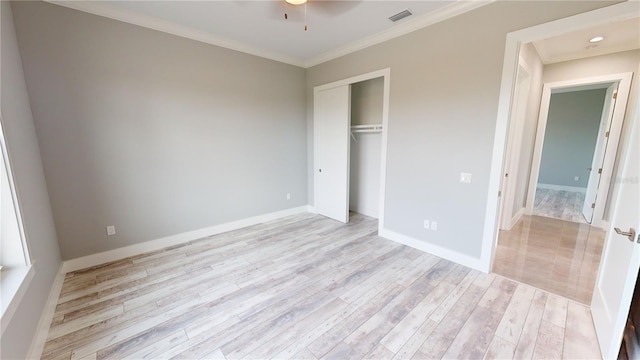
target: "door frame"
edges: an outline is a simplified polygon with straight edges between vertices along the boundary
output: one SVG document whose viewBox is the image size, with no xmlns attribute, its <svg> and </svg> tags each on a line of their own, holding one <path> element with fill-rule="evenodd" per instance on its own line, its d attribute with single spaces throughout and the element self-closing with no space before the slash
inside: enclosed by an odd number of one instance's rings
<svg viewBox="0 0 640 360">
<path fill-rule="evenodd" d="M 382 77 L 383 79 L 383 98 L 382 121 L 381 144 L 380 175 L 379 203 L 378 220 L 378 231 L 382 230 L 384 223 L 384 209 L 386 189 L 386 171 L 387 149 L 387 143 L 390 91 L 390 68 L 386 68 L 379 70 L 370 72 L 314 87 L 314 104 L 317 92 L 341 86 L 348 85 L 364 81 Z M 318 195 L 318 190 L 316 185 L 318 182 L 318 173 L 316 170 L 318 163 L 318 158 L 317 143 L 315 140 L 315 128 L 314 131 L 314 153 L 313 157 L 314 161 L 314 205 Z M 346 203 L 348 212 L 349 200 L 347 194 Z M 315 123 L 315 110 L 314 112 L 314 125 Z"/>
<path fill-rule="evenodd" d="M 530 176 L 527 203 L 526 214 L 532 214 L 540 169 L 544 140 L 548 118 L 551 95 L 555 93 L 563 92 L 563 90 L 573 91 L 572 88 L 594 85 L 594 90 L 599 85 L 618 83 L 618 96 L 614 106 L 607 149 L 611 149 L 615 151 L 606 151 L 602 169 L 601 181 L 597 191 L 595 207 L 591 225 L 606 229 L 608 224 L 603 220 L 604 210 L 609 191 L 611 178 L 615 165 L 617 151 L 622 129 L 633 73 L 628 72 L 554 82 L 543 84 L 542 97 Z M 601 114 L 601 122 L 603 117 Z"/>
<path fill-rule="evenodd" d="M 492 267 L 498 238 L 500 194 L 505 155 L 511 103 L 515 84 L 519 53 L 521 44 L 539 40 L 608 23 L 622 21 L 637 17 L 639 4 L 635 2 L 624 2 L 599 9 L 538 25 L 508 33 L 506 38 L 496 123 L 490 168 L 482 246 L 479 269 L 489 273 Z"/>
<path fill-rule="evenodd" d="M 614 111 L 613 107 L 615 103 L 614 95 L 618 89 L 619 85 L 617 82 L 609 86 L 606 90 L 602 116 L 601 115 L 600 126 L 598 132 L 596 146 L 594 150 L 593 158 L 589 170 L 590 174 L 587 182 L 587 186 L 585 194 L 585 200 L 583 206 L 582 213 L 585 218 L 590 224 L 593 222 L 594 214 L 594 209 L 587 204 L 591 194 L 597 197 L 597 190 L 599 186 L 599 182 L 601 177 L 593 176 L 593 170 L 599 167 L 603 162 L 606 149 L 601 146 L 609 144 L 601 139 L 608 137 L 607 131 L 612 123 L 612 118 Z M 585 215 L 585 209 L 589 209 L 591 214 L 588 219 Z M 597 177 L 599 179 L 593 179 Z"/>
</svg>

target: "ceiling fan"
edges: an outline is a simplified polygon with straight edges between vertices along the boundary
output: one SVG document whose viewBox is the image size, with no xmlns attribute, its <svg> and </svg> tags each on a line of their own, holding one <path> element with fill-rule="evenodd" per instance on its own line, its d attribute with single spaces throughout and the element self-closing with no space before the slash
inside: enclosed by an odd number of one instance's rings
<svg viewBox="0 0 640 360">
<path fill-rule="evenodd" d="M 287 8 L 289 5 L 298 6 L 304 6 L 304 31 L 308 31 L 307 20 L 307 5 L 312 6 L 312 10 L 324 13 L 330 17 L 349 10 L 359 4 L 363 0 L 283 0 L 284 16 L 285 20 L 289 18 Z"/>
</svg>

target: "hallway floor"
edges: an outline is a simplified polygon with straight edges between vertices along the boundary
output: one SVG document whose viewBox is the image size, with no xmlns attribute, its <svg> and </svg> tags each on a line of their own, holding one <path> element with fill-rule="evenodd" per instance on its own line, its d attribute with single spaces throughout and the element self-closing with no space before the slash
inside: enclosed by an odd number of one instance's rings
<svg viewBox="0 0 640 360">
<path fill-rule="evenodd" d="M 510 231 L 500 231 L 493 271 L 498 274 L 516 280 L 588 305 L 590 304 L 598 269 L 606 231 L 587 225 L 539 216 L 524 216 Z"/>
<path fill-rule="evenodd" d="M 575 192 L 571 191 L 537 188 L 534 202 L 533 215 L 543 216 L 580 223 L 587 224 L 587 222 L 582 214 L 582 209 L 585 199 L 585 194 L 580 192 Z"/>
</svg>

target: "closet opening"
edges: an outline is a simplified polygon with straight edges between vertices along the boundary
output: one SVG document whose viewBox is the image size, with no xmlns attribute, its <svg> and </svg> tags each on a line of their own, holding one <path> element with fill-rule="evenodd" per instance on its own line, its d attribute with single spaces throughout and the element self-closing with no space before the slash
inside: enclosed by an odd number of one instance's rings
<svg viewBox="0 0 640 360">
<path fill-rule="evenodd" d="M 351 84 L 351 111 L 350 144 L 349 199 L 349 211 L 378 219 L 379 212 L 380 183 L 382 136 L 382 119 L 384 78 L 380 77 Z"/>
<path fill-rule="evenodd" d="M 319 214 L 345 223 L 349 222 L 350 212 L 361 214 L 378 219 L 378 229 L 384 229 L 384 206 L 387 132 L 389 101 L 389 89 L 390 69 L 383 69 L 323 85 L 314 87 L 314 195 L 315 211 Z"/>
</svg>

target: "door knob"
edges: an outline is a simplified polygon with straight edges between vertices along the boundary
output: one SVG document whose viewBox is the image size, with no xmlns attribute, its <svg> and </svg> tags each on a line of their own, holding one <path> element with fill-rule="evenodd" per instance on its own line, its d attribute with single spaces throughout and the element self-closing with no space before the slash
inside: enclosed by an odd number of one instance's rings
<svg viewBox="0 0 640 360">
<path fill-rule="evenodd" d="M 636 230 L 632 228 L 627 232 L 625 232 L 616 227 L 614 230 L 618 235 L 622 235 L 627 237 L 631 242 L 634 242 L 635 240 L 636 234 Z"/>
</svg>

